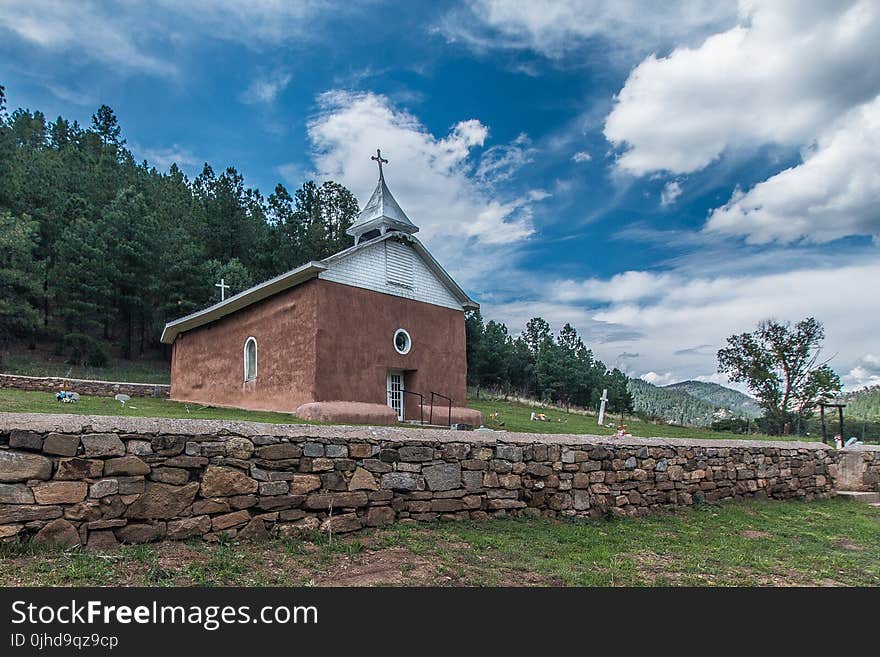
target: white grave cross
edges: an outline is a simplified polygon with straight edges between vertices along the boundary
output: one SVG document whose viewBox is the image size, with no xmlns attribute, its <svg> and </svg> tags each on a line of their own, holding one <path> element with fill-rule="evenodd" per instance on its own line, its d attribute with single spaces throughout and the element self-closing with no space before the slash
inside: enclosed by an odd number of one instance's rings
<svg viewBox="0 0 880 657">
<path fill-rule="evenodd" d="M 221 278 L 220 283 L 216 284 L 215 283 L 215 287 L 219 287 L 221 292 L 221 301 L 225 301 L 225 294 L 226 290 L 230 288 L 230 286 L 225 284 L 225 279 Z"/>
<path fill-rule="evenodd" d="M 598 425 L 602 426 L 604 422 L 605 411 L 607 399 L 607 388 L 603 390 L 602 396 L 600 399 L 601 402 L 598 419 Z"/>
</svg>

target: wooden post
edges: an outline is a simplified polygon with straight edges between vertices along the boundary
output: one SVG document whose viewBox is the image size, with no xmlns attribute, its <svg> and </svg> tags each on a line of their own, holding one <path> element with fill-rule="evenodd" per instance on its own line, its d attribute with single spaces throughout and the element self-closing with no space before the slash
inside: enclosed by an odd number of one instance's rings
<svg viewBox="0 0 880 657">
<path fill-rule="evenodd" d="M 839 420 L 839 430 L 841 438 L 841 445 L 845 444 L 846 438 L 844 432 L 844 421 L 843 406 L 839 404 L 838 408 Z"/>
<path fill-rule="evenodd" d="M 825 413 L 824 411 L 825 407 L 824 403 L 819 405 L 820 410 L 820 414 L 822 435 L 823 444 L 827 444 L 827 434 L 825 417 Z"/>
</svg>

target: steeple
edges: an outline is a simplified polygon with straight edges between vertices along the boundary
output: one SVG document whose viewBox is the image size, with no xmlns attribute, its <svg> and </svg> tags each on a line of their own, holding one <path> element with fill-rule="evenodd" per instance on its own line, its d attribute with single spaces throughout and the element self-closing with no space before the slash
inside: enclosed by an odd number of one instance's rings
<svg viewBox="0 0 880 657">
<path fill-rule="evenodd" d="M 377 185 L 368 202 L 360 212 L 355 223 L 345 231 L 355 238 L 355 243 L 380 235 L 392 230 L 410 234 L 418 232 L 419 228 L 411 222 L 392 195 L 385 182 L 382 164 L 387 164 L 388 160 L 382 158 L 380 150 L 377 148 L 377 155 L 370 158 L 378 163 L 379 171 L 379 177 Z"/>
</svg>

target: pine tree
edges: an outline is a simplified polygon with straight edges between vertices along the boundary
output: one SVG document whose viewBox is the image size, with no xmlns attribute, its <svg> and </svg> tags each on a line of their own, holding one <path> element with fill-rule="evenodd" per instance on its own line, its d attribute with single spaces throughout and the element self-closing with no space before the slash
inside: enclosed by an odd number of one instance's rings
<svg viewBox="0 0 880 657">
<path fill-rule="evenodd" d="M 136 326 L 140 326 L 142 330 L 150 323 L 152 305 L 149 298 L 151 276 L 154 265 L 157 224 L 153 214 L 149 212 L 142 195 L 130 187 L 121 190 L 103 214 L 103 225 L 113 273 L 114 307 L 124 326 L 123 342 L 123 356 L 129 359 L 133 356 Z"/>
<path fill-rule="evenodd" d="M 126 141 L 121 138 L 121 128 L 114 112 L 108 105 L 101 105 L 97 111 L 92 117 L 92 129 L 100 138 L 105 145 L 122 146 Z"/>
<path fill-rule="evenodd" d="M 26 216 L 18 218 L 7 212 L 0 212 L 0 364 L 7 347 L 14 338 L 32 336 L 39 326 L 40 315 L 36 306 L 41 288 L 41 264 L 36 260 L 37 234 L 37 224 Z"/>
<path fill-rule="evenodd" d="M 482 381 L 493 388 L 506 388 L 509 384 L 510 337 L 506 326 L 502 323 L 491 320 L 486 323 L 481 342 L 481 348 L 479 354 L 479 368 Z"/>
<path fill-rule="evenodd" d="M 11 197 L 12 191 L 10 183 L 11 169 L 14 151 L 14 145 L 12 137 L 11 130 L 8 125 L 8 118 L 6 112 L 6 104 L 5 91 L 4 87 L 0 84 L 0 209 L 11 207 Z"/>
<path fill-rule="evenodd" d="M 304 252 L 303 245 L 307 226 L 300 220 L 301 218 L 294 208 L 294 200 L 284 186 L 279 183 L 272 194 L 267 199 L 271 238 L 274 245 L 274 251 L 276 260 L 275 265 L 278 272 L 292 269 L 302 263 Z"/>
<path fill-rule="evenodd" d="M 345 232 L 352 224 L 358 212 L 357 200 L 349 190 L 338 183 L 331 181 L 325 181 L 319 189 L 320 217 L 321 224 L 325 227 L 324 243 L 320 252 L 320 259 L 353 245 L 353 238 Z"/>
<path fill-rule="evenodd" d="M 479 369 L 481 342 L 484 329 L 482 316 L 479 309 L 465 313 L 466 350 L 467 370 L 467 384 L 470 386 L 478 386 L 482 383 Z M 479 389 L 477 393 L 479 396 Z"/>
<path fill-rule="evenodd" d="M 72 362 L 97 365 L 106 360 L 106 351 L 99 343 L 102 333 L 106 336 L 113 313 L 113 282 L 115 275 L 104 230 L 100 223 L 81 216 L 65 228 L 56 246 L 55 264 L 50 279 L 50 288 L 53 300 L 63 323 L 63 335 L 61 343 L 68 352 Z"/>
</svg>

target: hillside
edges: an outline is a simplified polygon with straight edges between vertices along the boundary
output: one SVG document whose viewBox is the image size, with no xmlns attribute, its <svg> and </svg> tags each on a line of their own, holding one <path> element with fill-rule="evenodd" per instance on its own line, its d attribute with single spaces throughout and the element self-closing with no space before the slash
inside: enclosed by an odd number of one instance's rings
<svg viewBox="0 0 880 657">
<path fill-rule="evenodd" d="M 485 426 L 496 430 L 548 434 L 614 435 L 621 419 L 619 414 L 606 415 L 606 426 L 598 425 L 596 414 L 579 411 L 567 411 L 562 408 L 541 404 L 537 402 L 527 403 L 483 395 L 479 398 L 468 397 L 468 406 L 483 412 Z M 627 429 L 633 436 L 707 439 L 730 439 L 736 437 L 732 433 L 699 426 L 684 426 L 652 421 L 627 414 L 623 419 Z M 547 421 L 532 421 L 531 416 L 534 411 L 546 414 Z M 766 439 L 771 437 L 752 432 L 750 439 Z M 783 439 L 802 440 L 804 439 L 792 436 Z"/>
<path fill-rule="evenodd" d="M 700 426 L 709 426 L 715 418 L 716 406 L 706 401 L 697 398 L 683 390 L 656 386 L 640 379 L 629 379 L 627 389 L 633 398 L 634 406 L 634 412 L 650 419 L 662 419 L 680 424 Z"/>
<path fill-rule="evenodd" d="M 665 386 L 657 386 L 640 379 L 631 379 L 628 383 L 628 390 L 634 399 L 634 412 L 652 419 L 661 419 L 680 424 L 700 426 L 709 426 L 713 421 L 730 417 L 754 418 L 760 417 L 762 413 L 755 400 L 742 393 L 717 384 L 690 380 Z"/>
<path fill-rule="evenodd" d="M 841 399 L 847 404 L 846 411 L 847 416 L 863 420 L 880 420 L 880 386 L 875 385 L 844 394 Z"/>
<path fill-rule="evenodd" d="M 712 404 L 716 408 L 728 409 L 735 417 L 750 418 L 757 418 L 763 414 L 755 399 L 739 391 L 714 383 L 689 380 L 664 386 L 665 389 L 682 391 L 696 398 Z"/>
</svg>

